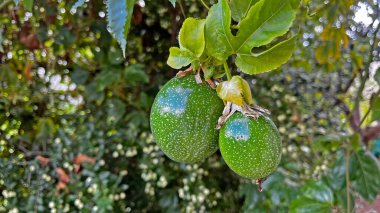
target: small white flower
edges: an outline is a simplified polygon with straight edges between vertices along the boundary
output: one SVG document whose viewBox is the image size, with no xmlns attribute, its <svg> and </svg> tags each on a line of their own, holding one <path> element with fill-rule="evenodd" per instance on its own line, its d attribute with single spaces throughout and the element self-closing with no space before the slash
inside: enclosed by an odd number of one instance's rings
<svg viewBox="0 0 380 213">
<path fill-rule="evenodd" d="M 10 210 L 9 213 L 18 213 L 19 212 L 17 208 L 14 208 Z"/>
<path fill-rule="evenodd" d="M 162 188 L 166 187 L 168 183 L 165 177 L 166 176 L 161 176 L 159 179 L 158 183 L 157 181 L 157 186 L 162 187 Z"/>
<path fill-rule="evenodd" d="M 216 192 L 215 196 L 218 198 L 222 198 L 220 197 L 222 196 L 220 192 Z"/>
<path fill-rule="evenodd" d="M 203 203 L 205 199 L 205 196 L 201 194 L 199 196 L 198 194 L 197 200 L 201 203 Z"/>
<path fill-rule="evenodd" d="M 193 175 L 190 179 L 191 182 L 195 182 L 195 177 Z"/>
<path fill-rule="evenodd" d="M 118 144 L 117 147 L 118 150 L 122 150 L 123 147 L 122 144 Z"/>
<path fill-rule="evenodd" d="M 92 180 L 92 178 L 91 177 L 87 177 L 86 179 L 86 183 L 89 184 Z"/>
<path fill-rule="evenodd" d="M 55 207 L 55 203 L 52 201 L 50 201 L 48 205 L 50 209 L 51 208 L 54 208 Z"/>
<path fill-rule="evenodd" d="M 70 207 L 69 204 L 65 204 L 65 208 L 64 206 L 63 212 L 69 212 L 70 211 Z"/>
<path fill-rule="evenodd" d="M 57 144 L 60 144 L 61 143 L 61 139 L 59 138 L 57 138 L 53 141 Z"/>
<path fill-rule="evenodd" d="M 3 190 L 2 193 L 2 194 L 4 197 L 5 198 L 9 197 L 8 196 L 8 191 L 7 190 Z"/>
<path fill-rule="evenodd" d="M 185 194 L 184 195 L 184 191 L 181 187 L 178 191 L 179 196 L 180 198 L 184 198 Z"/>
<path fill-rule="evenodd" d="M 124 199 L 126 196 L 127 195 L 123 192 L 121 193 L 120 194 L 120 199 Z"/>
<path fill-rule="evenodd" d="M 94 188 L 90 187 L 86 190 L 90 193 L 93 193 L 93 189 Z"/>
<path fill-rule="evenodd" d="M 116 151 L 114 151 L 112 155 L 115 159 L 116 158 L 119 156 L 119 153 Z"/>
<path fill-rule="evenodd" d="M 64 168 L 69 168 L 70 166 L 71 165 L 67 162 L 66 161 L 63 165 Z"/>
<path fill-rule="evenodd" d="M 154 165 L 155 163 L 155 165 L 159 163 L 157 162 L 159 162 L 157 158 L 154 158 L 152 161 Z"/>
<path fill-rule="evenodd" d="M 83 202 L 82 204 L 81 200 L 77 199 L 74 201 L 74 205 L 78 207 L 79 209 L 83 208 Z"/>
<path fill-rule="evenodd" d="M 210 194 L 210 190 L 206 188 L 203 190 L 203 191 L 205 195 L 209 195 Z"/>
<path fill-rule="evenodd" d="M 115 201 L 119 200 L 120 196 L 119 198 L 119 195 L 115 194 L 117 195 L 114 195 L 114 199 Z"/>
</svg>

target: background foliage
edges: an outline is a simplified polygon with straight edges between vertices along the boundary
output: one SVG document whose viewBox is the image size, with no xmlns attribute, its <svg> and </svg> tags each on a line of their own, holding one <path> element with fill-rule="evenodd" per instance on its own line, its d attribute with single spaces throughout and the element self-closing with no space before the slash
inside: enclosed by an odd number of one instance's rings
<svg viewBox="0 0 380 213">
<path fill-rule="evenodd" d="M 155 212 L 251 212 L 255 211 L 276 212 L 335 212 L 351 211 L 357 198 L 373 201 L 380 190 L 380 178 L 379 161 L 369 152 L 375 145 L 374 140 L 379 136 L 380 122 L 379 74 L 376 70 L 379 65 L 379 1 L 330 0 L 320 5 L 320 1 L 304 0 L 298 10 L 294 25 L 299 31 L 295 53 L 287 64 L 273 72 L 252 76 L 241 75 L 249 80 L 255 102 L 270 109 L 283 138 L 283 154 L 280 167 L 264 184 L 264 191 L 260 194 L 251 180 L 240 178 L 227 168 L 219 153 L 198 164 L 190 165 L 174 163 L 164 156 L 155 143 L 149 129 L 149 111 L 154 97 L 160 87 L 177 72 L 166 65 L 170 47 L 178 45 L 177 36 L 185 15 L 205 19 L 207 10 L 200 1 L 137 1 L 134 6 L 128 38 L 124 31 L 116 32 L 112 26 L 107 29 L 106 12 L 111 9 L 98 0 L 78 1 L 77 5 L 58 0 L 22 1 L 16 6 L 14 2 L 5 0 L 0 6 L 0 62 L 0 211 L 17 212 Z M 125 58 L 118 42 L 111 37 L 118 33 L 126 38 Z M 368 24 L 355 19 L 360 8 L 368 11 Z M 216 1 L 206 1 L 210 7 Z M 235 67 L 233 73 L 240 73 Z M 236 21 L 242 17 L 233 17 Z"/>
</svg>

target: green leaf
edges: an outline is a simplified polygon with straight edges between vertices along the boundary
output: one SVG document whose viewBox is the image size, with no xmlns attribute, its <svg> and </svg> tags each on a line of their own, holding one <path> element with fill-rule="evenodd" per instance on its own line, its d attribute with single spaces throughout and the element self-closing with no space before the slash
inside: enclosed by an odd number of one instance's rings
<svg viewBox="0 0 380 213">
<path fill-rule="evenodd" d="M 121 64 L 124 60 L 122 53 L 122 52 L 119 48 L 111 47 L 108 53 L 108 62 L 110 62 L 110 64 L 116 65 Z"/>
<path fill-rule="evenodd" d="M 234 48 L 236 52 L 245 53 L 250 52 L 252 48 L 257 47 L 268 44 L 275 38 L 279 36 L 283 35 L 287 32 L 291 25 L 295 17 L 298 8 L 299 0 L 263 0 L 252 6 L 247 15 L 241 22 L 239 25 L 239 30 L 237 34 Z"/>
<path fill-rule="evenodd" d="M 334 193 L 337 199 L 337 203 L 342 207 L 344 211 L 341 212 L 356 212 L 354 211 L 355 205 L 355 199 L 352 193 L 350 192 L 349 194 L 350 198 L 350 202 L 349 211 L 347 211 L 347 195 L 346 190 L 341 190 L 334 192 Z"/>
<path fill-rule="evenodd" d="M 295 35 L 293 37 L 287 40 L 281 42 L 277 44 L 269 49 L 258 54 L 253 53 L 249 52 L 244 54 L 237 54 L 236 63 L 237 67 L 241 69 L 244 73 L 251 74 L 257 74 L 270 71 L 277 68 L 284 63 L 289 60 L 294 50 L 295 46 Z"/>
<path fill-rule="evenodd" d="M 327 186 L 327 185 L 320 181 L 316 182 L 318 181 L 311 180 L 305 185 L 303 190 L 304 192 L 303 196 L 307 197 L 307 198 L 315 200 L 323 203 L 324 202 L 330 203 L 332 206 L 334 199 L 332 190 Z"/>
<path fill-rule="evenodd" d="M 330 213 L 332 209 L 332 205 L 330 203 L 326 202 L 322 202 L 312 199 L 305 197 L 300 197 L 300 198 L 293 200 L 290 205 L 290 212 L 293 213 L 316 213 L 314 212 L 323 213 Z"/>
<path fill-rule="evenodd" d="M 87 95 L 83 96 L 89 101 L 96 101 L 101 102 L 104 98 L 104 92 L 98 90 L 98 85 L 96 81 L 92 81 L 92 82 L 87 85 L 86 84 L 85 90 L 85 94 Z"/>
<path fill-rule="evenodd" d="M 116 71 L 118 70 L 111 69 L 107 67 L 107 68 L 104 69 L 96 76 L 95 81 L 97 84 L 97 91 L 101 91 L 105 89 L 107 86 L 111 85 L 120 79 L 120 73 Z"/>
<path fill-rule="evenodd" d="M 342 143 L 342 141 L 347 137 L 335 134 L 330 134 L 332 135 L 326 135 L 317 137 L 312 144 L 312 149 L 315 151 L 336 151 Z"/>
<path fill-rule="evenodd" d="M 290 212 L 330 212 L 334 202 L 334 196 L 332 191 L 326 184 L 321 181 L 310 180 L 303 188 L 303 196 L 299 197 L 299 198 L 292 201 L 290 207 Z"/>
<path fill-rule="evenodd" d="M 34 3 L 34 0 L 24 0 L 24 6 L 27 11 L 32 12 Z"/>
<path fill-rule="evenodd" d="M 40 140 L 51 138 L 53 137 L 56 131 L 56 129 L 54 125 L 54 122 L 49 118 L 40 118 L 37 124 L 37 128 L 36 137 L 39 141 Z"/>
<path fill-rule="evenodd" d="M 175 69 L 179 69 L 190 64 L 192 61 L 196 60 L 192 55 L 192 53 L 187 50 L 182 50 L 177 47 L 171 47 L 169 51 L 171 52 L 167 61 L 167 64 L 171 67 Z"/>
<path fill-rule="evenodd" d="M 121 100 L 117 99 L 111 99 L 107 101 L 107 113 L 108 117 L 111 121 L 116 122 L 120 120 L 124 115 L 126 111 L 126 106 Z"/>
<path fill-rule="evenodd" d="M 146 108 L 144 109 L 149 110 L 152 105 L 153 101 L 153 98 L 145 93 L 143 92 L 141 93 L 140 94 L 139 101 L 137 105 L 142 108 Z"/>
<path fill-rule="evenodd" d="M 375 72 L 374 78 L 380 87 L 380 68 L 378 68 Z"/>
<path fill-rule="evenodd" d="M 108 26 L 113 36 L 119 43 L 121 47 L 123 52 L 123 55 L 125 58 L 126 46 L 127 41 L 126 41 L 131 21 L 135 0 L 107 0 L 106 4 L 107 6 L 107 16 Z"/>
<path fill-rule="evenodd" d="M 73 6 L 72 6 L 70 11 L 73 13 L 75 13 L 78 8 L 84 5 L 85 1 L 86 0 L 77 0 Z"/>
<path fill-rule="evenodd" d="M 248 210 L 252 210 L 256 209 L 257 211 L 257 206 L 259 202 L 262 198 L 262 196 L 260 196 L 260 194 L 257 189 L 257 186 L 252 184 L 246 183 L 241 183 L 239 187 L 239 195 L 240 197 L 244 197 L 244 200 L 243 209 Z"/>
<path fill-rule="evenodd" d="M 124 72 L 124 78 L 130 83 L 134 84 L 142 82 L 143 83 L 149 83 L 149 77 L 146 73 L 146 69 L 145 65 L 141 64 L 134 64 L 127 67 Z"/>
<path fill-rule="evenodd" d="M 3 40 L 3 27 L 0 27 L 0 52 L 4 52 L 3 45 L 2 46 Z"/>
<path fill-rule="evenodd" d="M 184 22 L 180 31 L 179 35 L 179 39 L 180 49 L 186 49 L 193 53 L 195 57 L 199 58 L 202 54 L 204 50 L 205 45 L 204 32 L 205 20 L 203 19 L 199 20 L 194 18 L 187 18 Z"/>
<path fill-rule="evenodd" d="M 72 45 L 76 42 L 76 38 L 72 31 L 70 31 L 70 30 L 67 26 L 63 26 L 63 27 L 59 29 L 58 34 L 57 32 L 55 40 L 56 44 L 61 44 L 65 46 L 66 47 L 68 47 Z"/>
<path fill-rule="evenodd" d="M 380 97 L 378 96 L 377 98 L 376 96 L 371 104 L 373 104 L 372 109 L 371 117 L 371 121 L 373 121 L 380 120 Z"/>
<path fill-rule="evenodd" d="M 216 79 L 218 78 L 222 78 L 225 74 L 224 70 L 222 69 L 218 69 L 212 64 L 204 63 L 202 69 L 203 70 L 205 79 L 208 80 L 212 78 Z"/>
<path fill-rule="evenodd" d="M 215 66 L 207 66 L 201 69 L 204 71 L 204 76 L 206 80 L 208 80 L 213 77 L 215 70 Z"/>
<path fill-rule="evenodd" d="M 104 212 L 110 207 L 111 207 L 113 202 L 110 198 L 106 197 L 101 197 L 97 199 L 96 202 L 97 206 Z"/>
<path fill-rule="evenodd" d="M 178 197 L 177 192 L 171 189 L 169 190 L 163 190 L 163 192 L 162 192 L 159 200 L 158 203 L 159 206 L 164 209 L 169 208 L 173 206 L 178 206 Z"/>
<path fill-rule="evenodd" d="M 240 22 L 246 15 L 251 7 L 259 1 L 260 0 L 230 0 L 230 2 L 229 4 L 231 9 L 232 17 L 236 22 Z"/>
<path fill-rule="evenodd" d="M 247 82 L 239 76 L 233 76 L 231 80 L 222 82 L 217 86 L 216 90 L 220 98 L 225 101 L 234 103 L 237 105 L 242 106 L 244 102 L 242 101 L 244 101 L 249 104 L 253 103 L 251 92 L 250 88 Z"/>
<path fill-rule="evenodd" d="M 173 6 L 174 7 L 175 7 L 176 1 L 177 0 L 169 0 L 170 2 Z"/>
<path fill-rule="evenodd" d="M 361 137 L 359 133 L 356 133 L 351 137 L 350 142 L 350 143 L 352 150 L 356 152 L 360 150 L 361 146 L 361 142 L 360 141 Z"/>
<path fill-rule="evenodd" d="M 233 47 L 232 42 L 233 36 L 230 30 L 231 18 L 231 12 L 227 0 L 219 0 L 218 3 L 211 7 L 211 8 L 206 19 L 205 31 L 206 49 L 208 55 L 214 57 L 219 60 L 223 61 L 227 59 L 229 55 L 233 54 Z"/>
<path fill-rule="evenodd" d="M 170 54 L 168 59 L 167 64 L 173 68 L 179 69 L 192 63 L 193 68 L 197 68 L 199 65 L 199 59 L 204 51 L 205 45 L 204 32 L 205 20 L 199 20 L 192 18 L 187 18 L 184 22 L 180 31 L 179 40 L 180 48 L 174 47 L 170 48 Z"/>
<path fill-rule="evenodd" d="M 362 150 L 358 152 L 354 152 L 351 161 L 351 165 L 350 176 L 352 180 L 352 184 L 356 191 L 365 199 L 370 202 L 374 200 L 378 194 L 380 190 L 380 172 L 379 165 L 376 159 L 368 153 Z"/>
<path fill-rule="evenodd" d="M 75 67 L 73 72 L 69 73 L 71 74 L 71 78 L 74 83 L 78 85 L 82 85 L 83 84 L 87 81 L 89 74 L 87 71 L 78 66 L 76 67 Z"/>
<path fill-rule="evenodd" d="M 345 176 L 346 170 L 345 159 L 347 159 L 343 156 L 339 157 L 331 169 L 329 169 L 325 176 L 323 178 L 324 180 L 334 192 L 343 190 L 343 189 L 345 185 Z"/>
</svg>

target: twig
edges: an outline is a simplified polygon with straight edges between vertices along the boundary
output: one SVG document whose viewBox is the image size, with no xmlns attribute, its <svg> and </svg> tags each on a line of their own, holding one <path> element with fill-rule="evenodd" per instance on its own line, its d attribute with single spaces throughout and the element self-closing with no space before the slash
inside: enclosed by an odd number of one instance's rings
<svg viewBox="0 0 380 213">
<path fill-rule="evenodd" d="M 181 11 L 182 15 L 183 15 L 184 19 L 186 19 L 186 15 L 183 7 L 182 2 L 181 0 L 178 1 Z"/>
<path fill-rule="evenodd" d="M 373 102 L 376 96 L 377 97 L 380 93 L 380 91 L 377 92 L 372 94 L 370 101 L 370 105 L 367 111 L 361 120 L 359 126 L 360 127 L 368 116 L 371 111 L 373 107 L 374 102 L 373 104 Z"/>
<path fill-rule="evenodd" d="M 204 7 L 208 10 L 210 10 L 210 6 L 209 8 L 206 3 L 205 4 L 204 0 L 200 0 Z"/>
<path fill-rule="evenodd" d="M 363 69 L 364 75 L 361 79 L 361 83 L 356 96 L 354 108 L 355 109 L 359 107 L 360 100 L 362 96 L 363 91 L 365 86 L 365 84 L 368 79 L 370 74 L 369 70 L 370 64 L 372 61 L 374 57 L 374 54 L 373 54 L 375 46 L 376 46 L 377 33 L 378 33 L 380 29 L 380 25 L 379 23 L 373 35 L 373 43 L 371 46 L 369 54 L 369 58 L 367 62 L 364 71 Z"/>
</svg>

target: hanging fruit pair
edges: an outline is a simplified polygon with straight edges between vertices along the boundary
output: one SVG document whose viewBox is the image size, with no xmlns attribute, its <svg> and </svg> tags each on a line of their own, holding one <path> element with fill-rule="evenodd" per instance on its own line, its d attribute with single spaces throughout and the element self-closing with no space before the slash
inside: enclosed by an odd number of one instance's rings
<svg viewBox="0 0 380 213">
<path fill-rule="evenodd" d="M 194 75 L 189 75 L 181 78 L 176 77 L 171 80 L 160 90 L 153 104 L 150 118 L 152 131 L 157 143 L 165 154 L 174 161 L 188 163 L 198 162 L 212 155 L 218 149 L 218 141 L 222 156 L 229 167 L 235 172 L 241 176 L 257 180 L 265 178 L 275 170 L 280 161 L 281 155 L 281 141 L 280 136 L 276 127 L 271 120 L 260 112 L 250 111 L 237 106 L 229 102 L 222 115 L 224 105 L 222 101 L 211 87 L 205 83 L 197 83 Z M 220 132 L 217 128 L 219 118 Z"/>
<path fill-rule="evenodd" d="M 182 71 L 165 85 L 158 94 L 153 104 L 151 114 L 151 129 L 157 143 L 168 157 L 178 162 L 191 163 L 198 162 L 212 155 L 219 147 L 223 158 L 228 166 L 236 173 L 247 178 L 256 179 L 259 187 L 263 180 L 274 171 L 280 162 L 282 148 L 280 135 L 275 125 L 268 116 L 269 112 L 261 107 L 254 105 L 250 88 L 247 82 L 239 76 L 232 76 L 227 64 L 228 58 L 233 55 L 232 59 L 239 71 L 252 75 L 270 71 L 277 68 L 289 60 L 294 50 L 296 37 L 290 35 L 289 29 L 295 17 L 299 4 L 299 0 L 277 0 L 237 1 L 220 0 L 210 8 L 206 19 L 186 18 L 179 33 L 179 47 L 171 47 L 167 64 L 173 68 L 178 69 L 191 65 L 189 69 Z M 235 36 L 231 31 L 232 27 L 237 31 Z M 228 77 L 226 81 L 221 80 L 224 76 Z M 232 24 L 231 19 L 235 21 L 236 25 Z"/>
</svg>

